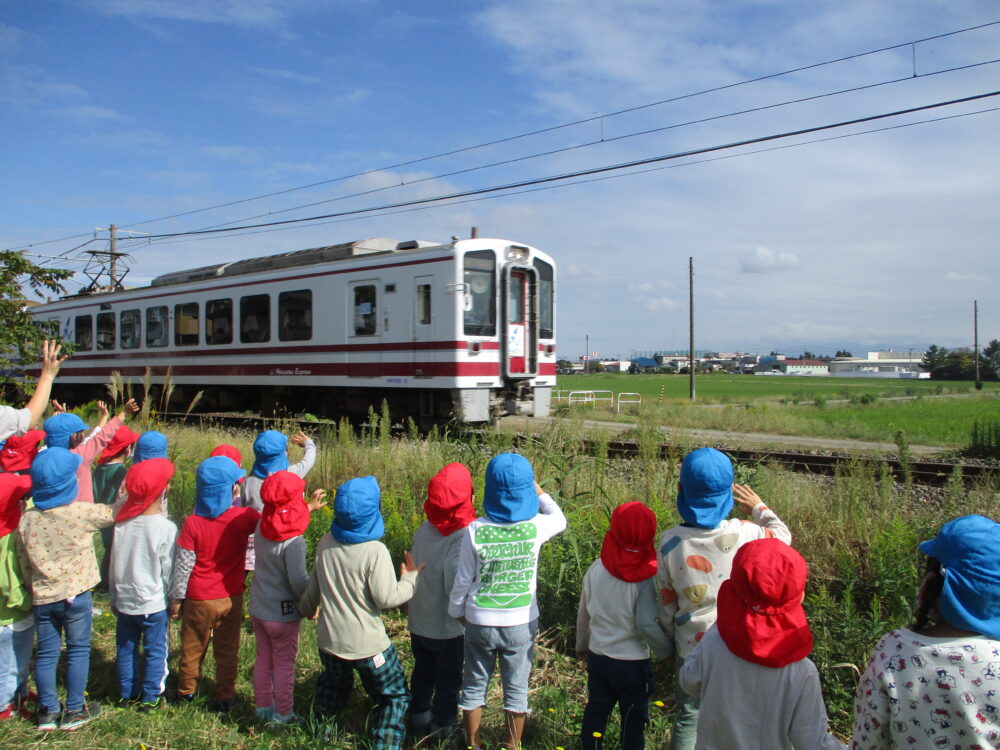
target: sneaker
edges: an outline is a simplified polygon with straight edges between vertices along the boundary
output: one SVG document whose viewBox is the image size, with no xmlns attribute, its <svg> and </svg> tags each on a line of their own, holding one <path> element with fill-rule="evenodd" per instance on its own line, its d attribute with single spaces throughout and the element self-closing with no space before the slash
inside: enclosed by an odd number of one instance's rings
<svg viewBox="0 0 1000 750">
<path fill-rule="evenodd" d="M 8 704 L 7 706 L 0 710 L 0 720 L 5 720 L 19 717 L 19 713 L 17 709 L 14 704 Z"/>
<path fill-rule="evenodd" d="M 257 707 L 255 713 L 258 720 L 265 722 L 270 722 L 274 716 L 274 710 L 272 705 L 267 707 Z"/>
<path fill-rule="evenodd" d="M 95 702 L 87 702 L 82 709 L 75 711 L 64 711 L 60 724 L 60 728 L 68 731 L 72 731 L 87 723 L 98 716 L 101 711 L 101 705 Z"/>
<path fill-rule="evenodd" d="M 190 704 L 194 702 L 195 698 L 195 694 L 188 694 L 178 693 L 175 695 L 174 702 L 182 704 Z"/>
<path fill-rule="evenodd" d="M 116 700 L 115 705 L 116 710 L 125 710 L 133 707 L 138 704 L 138 698 L 120 698 Z"/>
<path fill-rule="evenodd" d="M 137 710 L 139 713 L 146 714 L 156 710 L 160 707 L 160 698 L 158 697 L 153 701 L 143 701 L 137 706 Z"/>
<path fill-rule="evenodd" d="M 274 725 L 285 725 L 297 722 L 299 718 L 293 711 L 286 715 L 283 715 L 278 713 L 274 713 L 268 723 Z"/>
<path fill-rule="evenodd" d="M 37 727 L 38 731 L 51 731 L 58 728 L 60 719 L 63 711 L 50 712 L 40 711 L 38 715 L 38 722 Z"/>
<path fill-rule="evenodd" d="M 235 705 L 235 699 L 231 699 L 229 700 L 216 700 L 211 705 L 211 710 L 216 713 L 227 713 L 231 711 Z"/>
</svg>

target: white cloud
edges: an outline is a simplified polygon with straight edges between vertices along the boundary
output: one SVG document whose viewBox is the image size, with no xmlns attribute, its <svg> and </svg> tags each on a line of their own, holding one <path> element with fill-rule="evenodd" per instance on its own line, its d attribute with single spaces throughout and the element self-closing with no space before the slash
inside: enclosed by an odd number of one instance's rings
<svg viewBox="0 0 1000 750">
<path fill-rule="evenodd" d="M 288 82 L 306 85 L 313 85 L 322 83 L 322 78 L 312 74 L 305 74 L 289 70 L 255 67 L 251 67 L 249 71 L 270 79 L 282 82 Z"/>
<path fill-rule="evenodd" d="M 71 105 L 73 106 L 60 107 L 53 110 L 53 114 L 78 122 L 87 122 L 108 121 L 122 119 L 122 115 L 115 110 L 110 108 L 92 105 Z"/>
<path fill-rule="evenodd" d="M 227 161 L 246 163 L 253 163 L 259 160 L 261 155 L 257 149 L 233 145 L 220 145 L 216 146 L 205 146 L 200 149 L 201 153 L 207 156 Z"/>
<path fill-rule="evenodd" d="M 958 272 L 953 271 L 945 273 L 945 278 L 950 281 L 965 281 L 982 282 L 989 281 L 989 277 L 985 275 L 973 272 Z"/>
<path fill-rule="evenodd" d="M 781 251 L 777 252 L 763 246 L 757 246 L 743 256 L 740 260 L 741 270 L 745 273 L 765 273 L 790 269 L 798 266 L 799 261 L 798 256 L 790 252 Z"/>
<path fill-rule="evenodd" d="M 263 28 L 272 27 L 284 21 L 290 12 L 303 4 L 293 0 L 189 0 L 91 0 L 90 5 L 97 11 L 106 15 L 142 18 L 155 18 L 179 21 L 188 21 Z"/>
<path fill-rule="evenodd" d="M 664 312 L 676 310 L 681 307 L 681 303 L 674 299 L 667 297 L 654 298 L 643 300 L 643 308 L 649 312 Z"/>
</svg>

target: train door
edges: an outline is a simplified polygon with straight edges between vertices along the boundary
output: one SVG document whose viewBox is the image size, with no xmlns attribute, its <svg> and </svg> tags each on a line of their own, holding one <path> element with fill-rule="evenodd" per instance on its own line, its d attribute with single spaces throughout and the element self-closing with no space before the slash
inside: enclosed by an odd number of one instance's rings
<svg viewBox="0 0 1000 750">
<path fill-rule="evenodd" d="M 409 359 L 413 366 L 412 375 L 417 376 L 425 376 L 430 375 L 420 363 L 426 362 L 432 356 L 432 351 L 421 344 L 433 341 L 432 306 L 433 275 L 424 275 L 415 277 L 413 281 L 413 306 L 411 314 L 411 340 L 412 346 Z"/>
<path fill-rule="evenodd" d="M 347 353 L 347 375 L 353 377 L 380 377 L 383 373 L 381 343 L 382 337 L 380 297 L 379 279 L 350 282 L 348 292 L 348 301 L 349 309 L 347 318 L 349 347 Z"/>
<path fill-rule="evenodd" d="M 505 329 L 503 333 L 504 351 L 503 373 L 505 377 L 519 378 L 536 376 L 538 366 L 537 273 L 533 268 L 508 266 L 504 271 L 504 321 Z"/>
</svg>

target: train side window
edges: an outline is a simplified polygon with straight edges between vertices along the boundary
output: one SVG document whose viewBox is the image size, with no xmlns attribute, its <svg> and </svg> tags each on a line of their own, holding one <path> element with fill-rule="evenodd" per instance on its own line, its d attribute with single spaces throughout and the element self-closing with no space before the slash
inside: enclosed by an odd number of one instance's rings
<svg viewBox="0 0 1000 750">
<path fill-rule="evenodd" d="M 151 307 L 146 309 L 146 346 L 150 348 L 166 347 L 169 342 L 168 308 L 164 306 Z"/>
<path fill-rule="evenodd" d="M 174 305 L 174 341 L 176 346 L 196 346 L 199 342 L 199 306 L 197 302 Z"/>
<path fill-rule="evenodd" d="M 270 341 L 270 298 L 268 294 L 243 296 L 240 301 L 240 339 L 242 343 L 257 343 Z"/>
<path fill-rule="evenodd" d="M 308 340 L 312 338 L 312 293 L 310 289 L 279 293 L 278 308 L 280 325 L 279 330 L 279 339 L 283 341 L 297 341 Z"/>
<path fill-rule="evenodd" d="M 466 253 L 464 260 L 464 273 L 463 278 L 466 290 L 464 313 L 464 335 L 496 336 L 496 256 L 493 250 L 482 250 Z"/>
<path fill-rule="evenodd" d="M 232 323 L 233 315 L 233 308 L 232 299 L 209 300 L 206 304 L 205 336 L 207 345 L 227 344 L 232 343 L 233 335 Z"/>
<path fill-rule="evenodd" d="M 77 351 L 90 351 L 93 347 L 93 318 L 89 315 L 75 317 L 75 342 Z"/>
<path fill-rule="evenodd" d="M 533 264 L 537 271 L 538 275 L 539 334 L 539 338 L 550 339 L 554 337 L 554 275 L 552 265 L 539 259 L 535 259 Z"/>
<path fill-rule="evenodd" d="M 431 323 L 431 284 L 418 284 L 416 288 L 416 318 L 417 324 L 423 325 L 427 325 Z"/>
<path fill-rule="evenodd" d="M 377 331 L 377 309 L 376 286 L 372 284 L 354 286 L 354 335 L 374 335 Z"/>
<path fill-rule="evenodd" d="M 97 338 L 96 336 L 97 349 L 104 351 L 114 349 L 116 340 L 115 315 L 110 312 L 104 312 L 97 315 Z"/>
<path fill-rule="evenodd" d="M 141 335 L 141 315 L 139 309 L 133 309 L 129 310 L 123 310 L 120 314 L 120 344 L 122 349 L 134 349 L 140 347 Z"/>
</svg>

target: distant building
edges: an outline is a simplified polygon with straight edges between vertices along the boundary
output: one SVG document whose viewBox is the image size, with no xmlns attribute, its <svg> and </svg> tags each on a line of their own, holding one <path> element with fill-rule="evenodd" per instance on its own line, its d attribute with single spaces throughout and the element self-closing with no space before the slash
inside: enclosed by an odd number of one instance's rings
<svg viewBox="0 0 1000 750">
<path fill-rule="evenodd" d="M 900 352 L 889 350 L 883 351 L 868 352 L 866 358 L 837 358 L 830 362 L 830 374 L 843 377 L 890 378 L 905 379 L 930 379 L 930 373 L 925 371 L 921 365 L 924 351 L 916 351 Z"/>
<path fill-rule="evenodd" d="M 753 369 L 755 375 L 779 374 L 784 375 L 830 375 L 828 363 L 815 359 L 804 360 L 794 359 L 787 359 L 782 355 L 776 356 L 763 357 L 760 364 L 756 365 Z"/>
</svg>

